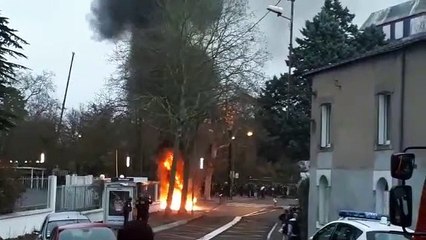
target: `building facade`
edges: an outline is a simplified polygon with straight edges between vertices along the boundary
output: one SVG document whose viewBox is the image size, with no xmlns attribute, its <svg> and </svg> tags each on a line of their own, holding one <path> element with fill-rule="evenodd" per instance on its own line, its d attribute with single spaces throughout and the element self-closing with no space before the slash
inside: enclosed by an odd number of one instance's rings
<svg viewBox="0 0 426 240">
<path fill-rule="evenodd" d="M 388 205 L 389 189 L 398 183 L 392 178 L 390 172 L 390 157 L 392 153 L 401 151 L 408 146 L 426 146 L 426 66 L 424 62 L 426 58 L 426 35 L 416 35 L 393 43 L 359 57 L 311 72 L 309 76 L 312 81 L 313 98 L 312 98 L 310 183 L 309 234 L 311 235 L 324 224 L 338 218 L 338 211 L 344 209 L 350 210 L 371 211 L 388 214 Z M 426 151 L 415 151 L 417 168 L 412 178 L 407 182 L 413 186 L 413 222 L 416 223 L 422 189 L 426 171 Z"/>
</svg>

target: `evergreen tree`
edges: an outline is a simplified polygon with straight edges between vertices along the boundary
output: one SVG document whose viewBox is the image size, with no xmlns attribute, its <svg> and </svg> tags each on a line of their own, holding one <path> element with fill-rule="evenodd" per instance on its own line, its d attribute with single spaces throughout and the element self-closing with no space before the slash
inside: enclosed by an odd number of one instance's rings
<svg viewBox="0 0 426 240">
<path fill-rule="evenodd" d="M 16 88 L 12 87 L 12 84 L 15 79 L 17 69 L 23 69 L 24 67 L 18 64 L 14 63 L 8 61 L 8 58 L 26 57 L 18 51 L 21 50 L 23 44 L 27 44 L 25 40 L 16 35 L 16 30 L 12 29 L 8 27 L 8 18 L 0 16 L 0 130 L 7 130 L 14 126 L 13 121 L 17 112 L 21 111 L 22 108 L 18 109 L 17 105 L 21 105 L 22 101 L 22 95 Z M 12 98 L 17 100 L 12 104 Z"/>
<path fill-rule="evenodd" d="M 295 160 L 305 160 L 309 158 L 309 149 L 311 98 L 311 86 L 309 81 L 303 76 L 308 72 L 317 68 L 338 62 L 364 53 L 385 44 L 383 31 L 375 27 L 371 27 L 362 31 L 352 22 L 355 16 L 337 0 L 325 0 L 324 5 L 319 13 L 311 20 L 306 22 L 305 26 L 301 31 L 302 37 L 296 39 L 297 46 L 293 50 L 291 57 L 294 69 L 290 85 L 290 92 L 287 91 L 288 81 L 287 75 L 283 75 L 279 78 L 275 77 L 266 83 L 259 100 L 262 107 L 260 117 L 264 127 L 268 130 L 271 140 L 263 144 L 262 153 L 269 153 L 265 157 L 271 160 L 278 160 L 280 156 L 271 156 L 278 145 L 285 157 Z"/>
</svg>

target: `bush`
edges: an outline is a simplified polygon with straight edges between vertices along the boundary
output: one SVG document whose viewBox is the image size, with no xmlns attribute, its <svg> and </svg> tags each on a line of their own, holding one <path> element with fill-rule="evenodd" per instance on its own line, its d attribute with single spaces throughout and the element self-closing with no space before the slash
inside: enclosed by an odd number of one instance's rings
<svg viewBox="0 0 426 240">
<path fill-rule="evenodd" d="M 14 170 L 10 168 L 0 168 L 0 214 L 5 214 L 13 212 L 16 201 L 24 191 L 24 188 L 20 181 L 18 181 L 18 176 Z"/>
<path fill-rule="evenodd" d="M 298 190 L 298 195 L 299 203 L 301 210 L 300 214 L 299 219 L 301 234 L 301 239 L 308 239 L 308 218 L 309 198 L 309 178 L 305 178 L 300 184 Z"/>
</svg>

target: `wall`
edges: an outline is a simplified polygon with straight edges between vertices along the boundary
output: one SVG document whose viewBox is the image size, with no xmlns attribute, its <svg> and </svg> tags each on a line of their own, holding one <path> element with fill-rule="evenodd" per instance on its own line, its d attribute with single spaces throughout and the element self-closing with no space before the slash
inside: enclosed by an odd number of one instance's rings
<svg viewBox="0 0 426 240">
<path fill-rule="evenodd" d="M 20 212 L 4 215 L 0 216 L 0 237 L 4 239 L 13 238 L 33 232 L 35 230 L 39 230 L 45 218 L 48 214 L 52 213 L 52 209 L 42 209 L 44 210 L 39 210 Z"/>
<path fill-rule="evenodd" d="M 398 183 L 389 177 L 390 155 L 408 146 L 419 145 L 426 145 L 426 111 L 422 110 L 426 99 L 424 92 L 426 88 L 424 61 L 426 50 L 424 43 L 418 43 L 406 48 L 404 123 L 403 141 L 401 142 L 400 126 L 401 108 L 402 71 L 403 55 L 402 50 L 374 57 L 329 70 L 313 77 L 313 91 L 317 95 L 313 97 L 312 106 L 311 147 L 311 186 L 315 186 L 316 177 L 312 176 L 322 169 L 331 169 L 331 179 L 333 183 L 330 190 L 330 197 L 329 220 L 335 220 L 338 216 L 338 210 L 346 209 L 375 211 L 375 186 L 378 175 L 382 174 L 388 182 L 389 188 Z M 377 118 L 377 100 L 376 95 L 381 92 L 391 93 L 391 146 L 384 148 L 376 146 Z M 421 192 L 426 170 L 426 151 L 416 151 L 417 157 L 416 162 L 418 166 L 413 177 L 408 183 L 413 185 L 414 222 L 416 222 Z M 319 149 L 320 129 L 320 105 L 324 103 L 331 103 L 331 139 L 332 147 L 328 149 Z M 310 236 L 315 232 L 315 223 L 318 218 L 318 187 L 312 187 L 310 191 Z"/>
<path fill-rule="evenodd" d="M 338 211 L 343 209 L 369 211 L 375 211 L 375 201 L 373 189 L 373 174 L 375 166 L 376 146 L 376 118 L 377 114 L 376 103 L 376 94 L 382 90 L 395 91 L 393 82 L 397 82 L 400 62 L 397 53 L 384 57 L 379 57 L 332 70 L 320 74 L 313 79 L 313 90 L 317 95 L 313 97 L 312 106 L 312 115 L 313 123 L 311 131 L 311 164 L 316 175 L 323 170 L 331 170 L 328 179 L 331 184 L 329 190 L 329 202 L 328 221 L 338 219 Z M 331 148 L 320 150 L 319 146 L 321 123 L 320 106 L 325 103 L 331 103 Z M 318 226 L 316 222 L 318 218 L 318 187 L 310 191 L 311 206 L 310 213 L 313 217 L 309 217 L 311 221 L 309 232 L 312 236 Z M 315 186 L 320 175 L 315 178 L 311 178 L 311 186 Z M 392 105 L 392 113 L 397 112 L 396 106 Z"/>
<path fill-rule="evenodd" d="M 39 230 L 43 221 L 48 214 L 54 212 L 55 201 L 56 197 L 56 183 L 57 179 L 56 176 L 49 176 L 48 185 L 48 208 L 46 209 L 29 211 L 17 212 L 9 214 L 0 215 L 0 238 L 6 239 L 10 238 L 14 238 L 23 235 L 31 233 L 35 230 Z"/>
</svg>

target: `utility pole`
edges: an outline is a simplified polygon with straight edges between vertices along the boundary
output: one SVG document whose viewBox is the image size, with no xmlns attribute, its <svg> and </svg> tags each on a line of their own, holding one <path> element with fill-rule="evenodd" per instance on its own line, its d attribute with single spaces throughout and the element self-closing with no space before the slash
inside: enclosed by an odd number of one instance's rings
<svg viewBox="0 0 426 240">
<path fill-rule="evenodd" d="M 291 7 L 290 26 L 290 35 L 289 52 L 288 71 L 288 87 L 287 91 L 288 95 L 287 117 L 288 115 L 290 106 L 291 106 L 290 100 L 291 100 L 290 94 L 291 92 L 292 74 L 291 69 L 292 71 L 292 63 L 293 43 L 293 38 L 294 18 L 294 4 L 295 0 L 289 0 L 291 3 Z"/>
<path fill-rule="evenodd" d="M 118 149 L 116 149 L 115 152 L 115 167 L 116 177 L 120 176 L 118 174 Z"/>
<path fill-rule="evenodd" d="M 232 142 L 233 138 L 232 134 L 232 130 L 228 130 L 229 138 L 228 154 L 229 168 L 229 173 L 228 178 L 229 182 L 228 187 L 229 185 L 229 194 L 230 200 L 232 200 L 233 190 L 233 170 L 232 153 Z"/>
<path fill-rule="evenodd" d="M 60 132 L 62 123 L 63 117 L 68 91 L 70 80 L 73 64 L 75 54 L 73 51 L 72 54 L 70 66 L 67 80 L 66 87 L 62 104 L 60 116 L 59 122 L 57 128 L 57 132 L 58 136 L 60 136 Z"/>
</svg>

